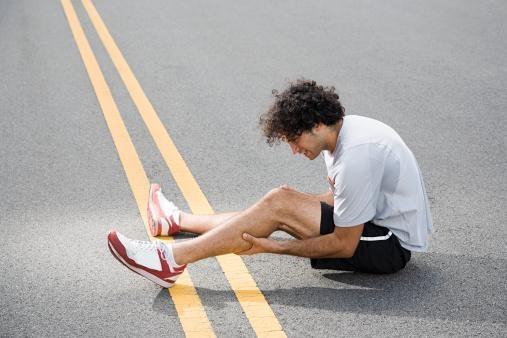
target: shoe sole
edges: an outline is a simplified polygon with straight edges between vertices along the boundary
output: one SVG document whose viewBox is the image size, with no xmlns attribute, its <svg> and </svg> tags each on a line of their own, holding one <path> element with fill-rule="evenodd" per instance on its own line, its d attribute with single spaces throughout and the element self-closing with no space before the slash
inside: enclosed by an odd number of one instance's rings
<svg viewBox="0 0 507 338">
<path fill-rule="evenodd" d="M 146 278 L 160 286 L 164 288 L 169 288 L 174 285 L 175 281 L 169 282 L 168 282 L 157 277 L 151 274 L 144 270 L 131 265 L 125 261 L 122 257 L 116 250 L 110 241 L 108 239 L 108 246 L 111 252 L 111 253 L 119 262 L 132 271 Z"/>
</svg>

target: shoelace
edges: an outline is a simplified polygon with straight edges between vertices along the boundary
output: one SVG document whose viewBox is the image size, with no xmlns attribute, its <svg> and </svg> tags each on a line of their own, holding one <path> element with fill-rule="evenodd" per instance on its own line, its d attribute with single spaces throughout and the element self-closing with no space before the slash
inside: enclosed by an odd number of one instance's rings
<svg viewBox="0 0 507 338">
<path fill-rule="evenodd" d="M 158 240 L 154 242 L 137 240 L 132 240 L 132 244 L 136 247 L 136 249 L 143 251 L 152 251 L 153 249 L 157 249 L 159 250 L 161 254 L 161 258 L 167 261 L 167 247 L 163 242 L 159 241 Z"/>
<path fill-rule="evenodd" d="M 155 243 L 156 248 L 160 251 L 161 255 L 161 258 L 165 260 L 165 261 L 169 261 L 167 259 L 168 254 L 167 251 L 167 246 L 162 242 L 157 240 Z"/>
<path fill-rule="evenodd" d="M 131 240 L 131 244 L 136 247 L 136 249 L 144 251 L 149 251 L 153 249 L 155 245 L 154 243 L 148 241 L 136 240 Z"/>
</svg>

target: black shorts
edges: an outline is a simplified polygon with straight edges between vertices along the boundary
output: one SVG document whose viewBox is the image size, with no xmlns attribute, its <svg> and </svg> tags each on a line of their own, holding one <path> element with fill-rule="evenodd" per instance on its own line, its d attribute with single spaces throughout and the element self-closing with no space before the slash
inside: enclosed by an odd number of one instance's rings
<svg viewBox="0 0 507 338">
<path fill-rule="evenodd" d="M 365 223 L 361 238 L 354 254 L 351 258 L 325 258 L 311 259 L 311 267 L 317 269 L 326 269 L 363 272 L 367 273 L 382 274 L 393 273 L 405 267 L 411 256 L 411 252 L 401 246 L 397 237 L 387 228 L 368 222 Z M 333 219 L 333 207 L 325 203 L 321 202 L 321 220 L 320 231 L 321 235 L 328 234 L 334 232 L 335 227 Z"/>
</svg>

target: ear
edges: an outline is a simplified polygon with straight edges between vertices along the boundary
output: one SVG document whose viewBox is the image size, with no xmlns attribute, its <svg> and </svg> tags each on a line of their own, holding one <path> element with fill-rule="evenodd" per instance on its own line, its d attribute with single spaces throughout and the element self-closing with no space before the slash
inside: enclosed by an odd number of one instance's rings
<svg viewBox="0 0 507 338">
<path fill-rule="evenodd" d="M 320 123 L 316 125 L 312 128 L 312 132 L 314 133 L 318 132 L 322 129 L 324 125 L 323 123 Z"/>
</svg>

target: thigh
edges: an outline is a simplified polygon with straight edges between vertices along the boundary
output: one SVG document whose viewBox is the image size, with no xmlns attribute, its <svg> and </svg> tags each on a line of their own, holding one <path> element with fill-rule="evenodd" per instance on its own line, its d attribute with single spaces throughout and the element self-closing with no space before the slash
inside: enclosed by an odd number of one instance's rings
<svg viewBox="0 0 507 338">
<path fill-rule="evenodd" d="M 396 236 L 388 229 L 369 222 L 361 238 L 359 246 L 351 260 L 352 263 L 357 267 L 359 271 L 370 273 L 381 274 L 393 273 L 405 267 L 411 256 L 410 252 L 401 246 Z"/>
<path fill-rule="evenodd" d="M 297 238 L 302 239 L 315 237 L 320 235 L 321 211 L 321 202 L 311 195 L 293 190 L 283 189 L 277 189 L 273 197 L 274 202 L 277 206 L 275 211 L 278 218 L 279 225 L 278 229 L 286 232 Z"/>
<path fill-rule="evenodd" d="M 405 267 L 411 256 L 410 251 L 403 248 L 394 234 L 385 227 L 378 226 L 368 221 L 364 227 L 361 239 L 353 256 L 348 259 L 315 259 L 311 261 L 312 267 L 318 269 L 330 269 L 348 271 L 354 271 L 379 274 L 393 273 Z"/>
</svg>

